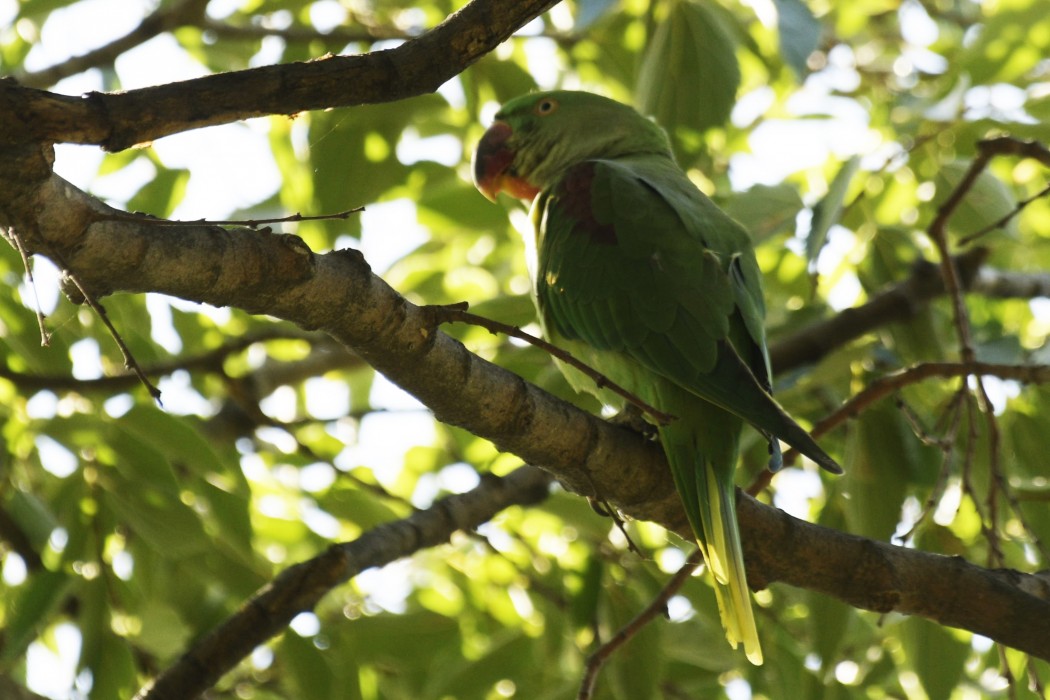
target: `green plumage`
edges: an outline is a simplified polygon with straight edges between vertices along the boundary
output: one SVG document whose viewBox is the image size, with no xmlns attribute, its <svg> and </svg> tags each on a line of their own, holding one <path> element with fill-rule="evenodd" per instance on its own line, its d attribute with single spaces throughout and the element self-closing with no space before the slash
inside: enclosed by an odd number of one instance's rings
<svg viewBox="0 0 1050 700">
<path fill-rule="evenodd" d="M 677 418 L 658 432 L 688 517 L 712 574 L 724 625 L 733 647 L 742 642 L 749 660 L 761 664 L 762 656 L 751 608 L 736 517 L 734 479 L 740 436 L 745 420 L 771 439 L 771 468 L 780 467 L 778 436 L 833 472 L 841 470 L 770 396 L 770 374 L 763 327 L 764 310 L 760 274 L 748 234 L 702 194 L 673 161 L 663 131 L 624 105 L 587 93 L 553 92 L 522 97 L 507 104 L 496 117 L 501 126 L 481 143 L 475 167 L 479 188 L 487 192 L 504 188 L 535 195 L 532 212 L 535 229 L 534 291 L 542 325 L 548 338 L 649 404 Z M 564 370 L 576 390 L 599 393 L 593 382 L 573 370 Z"/>
</svg>

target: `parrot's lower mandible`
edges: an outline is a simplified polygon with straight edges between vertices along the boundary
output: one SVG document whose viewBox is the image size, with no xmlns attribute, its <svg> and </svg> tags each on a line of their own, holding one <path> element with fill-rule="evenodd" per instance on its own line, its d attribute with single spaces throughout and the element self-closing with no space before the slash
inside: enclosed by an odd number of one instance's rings
<svg viewBox="0 0 1050 700">
<path fill-rule="evenodd" d="M 763 658 L 751 606 L 736 515 L 734 478 L 743 423 L 750 423 L 770 441 L 770 469 L 781 467 L 780 438 L 834 474 L 842 470 L 773 399 L 763 323 L 765 312 L 760 273 L 749 234 L 695 187 L 674 161 L 664 130 L 626 105 L 586 92 L 552 91 L 522 96 L 505 104 L 479 144 L 473 165 L 476 187 L 492 201 L 501 190 L 530 202 L 535 232 L 534 259 L 529 261 L 540 322 L 546 337 L 651 406 L 677 418 L 657 430 L 685 510 L 711 573 L 726 634 L 733 647 L 742 642 L 748 659 L 758 665 Z M 571 368 L 562 369 L 576 390 L 600 393 L 598 386 Z"/>
</svg>

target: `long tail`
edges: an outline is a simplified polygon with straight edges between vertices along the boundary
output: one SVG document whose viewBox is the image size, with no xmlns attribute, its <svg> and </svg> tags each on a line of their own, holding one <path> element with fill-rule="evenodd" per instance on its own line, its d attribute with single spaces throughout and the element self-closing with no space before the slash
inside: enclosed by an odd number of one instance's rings
<svg viewBox="0 0 1050 700">
<path fill-rule="evenodd" d="M 703 536 L 698 538 L 701 549 L 715 579 L 715 591 L 721 618 L 729 642 L 735 649 L 740 642 L 750 662 L 756 665 L 763 664 L 763 656 L 754 619 L 749 589 L 747 585 L 742 548 L 737 521 L 734 485 L 718 479 L 713 469 L 708 469 L 696 479 L 701 525 Z"/>
<path fill-rule="evenodd" d="M 750 592 L 747 585 L 742 548 L 737 521 L 733 477 L 737 456 L 737 443 L 742 424 L 738 418 L 709 405 L 701 420 L 689 426 L 675 422 L 660 431 L 663 445 L 685 510 L 705 560 L 713 575 L 715 592 L 722 621 L 728 641 L 735 648 L 742 642 L 747 659 L 757 665 L 762 664 L 763 657 L 752 610 Z"/>
</svg>

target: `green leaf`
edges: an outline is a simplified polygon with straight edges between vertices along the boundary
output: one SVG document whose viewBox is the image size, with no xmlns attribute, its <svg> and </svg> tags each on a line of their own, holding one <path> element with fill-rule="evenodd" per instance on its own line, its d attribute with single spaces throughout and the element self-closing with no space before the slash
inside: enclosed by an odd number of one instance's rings
<svg viewBox="0 0 1050 700">
<path fill-rule="evenodd" d="M 610 684 L 619 697 L 625 699 L 657 697 L 665 664 L 664 655 L 662 650 L 664 646 L 663 635 L 667 627 L 663 620 L 656 620 L 641 629 L 618 651 L 607 671 Z M 622 625 L 629 621 L 621 618 Z"/>
<path fill-rule="evenodd" d="M 928 460 L 930 448 L 922 447 L 899 410 L 889 401 L 884 400 L 865 410 L 856 420 L 847 442 L 846 474 L 837 481 L 845 497 L 849 499 L 845 512 L 850 532 L 882 541 L 888 541 L 895 531 L 901 517 L 901 507 L 913 476 L 936 466 Z"/>
<path fill-rule="evenodd" d="M 570 610 L 573 623 L 576 627 L 581 628 L 589 626 L 595 623 L 598 606 L 602 590 L 603 569 L 604 570 L 602 557 L 599 552 L 593 551 L 588 558 L 583 574 L 581 586 L 572 597 Z"/>
<path fill-rule="evenodd" d="M 8 611 L 4 632 L 4 644 L 0 659 L 9 662 L 20 657 L 52 615 L 69 595 L 75 580 L 63 572 L 45 570 L 31 576 L 19 593 Z"/>
<path fill-rule="evenodd" d="M 333 654 L 318 649 L 312 639 L 302 637 L 290 630 L 284 634 L 279 647 L 280 656 L 286 660 L 289 672 L 285 677 L 285 685 L 293 697 L 305 700 L 355 700 L 362 697 L 356 680 L 346 683 L 350 679 L 356 679 L 355 671 L 357 664 L 350 662 L 352 657 L 346 657 L 346 661 L 334 664 L 328 660 Z"/>
<path fill-rule="evenodd" d="M 458 672 L 446 679 L 441 683 L 432 685 L 427 697 L 442 698 L 476 698 L 491 697 L 494 686 L 503 679 L 519 679 L 522 686 L 527 684 L 529 674 L 535 674 L 534 660 L 536 648 L 529 637 L 518 631 L 510 631 L 493 639 L 485 653 L 471 663 L 463 664 Z M 519 692 L 525 689 L 519 687 Z"/>
<path fill-rule="evenodd" d="M 142 431 L 148 425 L 158 424 L 163 428 L 179 425 L 176 417 L 160 414 L 159 419 L 151 407 L 127 413 L 124 418 L 134 414 L 126 423 L 123 418 L 110 427 L 108 444 L 115 451 L 114 468 L 100 469 L 99 478 L 105 487 L 104 499 L 134 531 L 167 556 L 174 557 L 188 556 L 206 549 L 209 543 L 198 514 L 183 499 L 183 490 L 175 476 L 172 464 L 163 452 L 165 447 L 172 449 L 170 438 Z M 187 445 L 192 449 L 198 438 Z M 177 427 L 172 434 L 179 435 Z"/>
<path fill-rule="evenodd" d="M 857 269 L 858 276 L 865 290 L 870 294 L 878 293 L 887 286 L 901 281 L 901 276 L 913 265 L 920 254 L 911 231 L 897 227 L 886 227 L 880 229 L 870 243 L 866 254 Z M 937 308 L 929 304 L 918 306 L 908 318 L 889 324 L 883 328 L 880 334 L 887 349 L 895 353 L 898 362 L 903 365 L 921 361 L 935 361 L 945 356 Z"/>
<path fill-rule="evenodd" d="M 341 482 L 334 485 L 318 499 L 325 511 L 347 522 L 355 523 L 364 531 L 384 523 L 397 519 L 399 514 L 376 496 L 352 485 Z"/>
<path fill-rule="evenodd" d="M 845 199 L 854 176 L 858 171 L 860 163 L 859 157 L 855 156 L 844 162 L 831 182 L 825 195 L 813 208 L 813 213 L 811 227 L 806 239 L 806 258 L 811 267 L 815 264 L 818 257 L 826 242 L 828 233 L 833 225 L 838 223 L 843 210 Z"/>
<path fill-rule="evenodd" d="M 729 117 L 741 79 L 735 51 L 737 45 L 717 9 L 707 3 L 694 0 L 672 0 L 666 17 L 659 23 L 643 58 L 636 89 L 638 106 L 642 112 L 653 116 L 673 134 L 679 126 L 699 131 L 724 124 Z"/>
<path fill-rule="evenodd" d="M 162 218 L 168 218 L 184 197 L 190 174 L 188 170 L 158 167 L 158 171 L 155 176 L 140 189 L 128 202 L 127 206 L 130 211 L 141 212 Z"/>
<path fill-rule="evenodd" d="M 103 634 L 99 656 L 91 665 L 92 679 L 91 700 L 125 700 L 133 695 L 137 689 L 137 682 L 135 664 L 129 645 L 125 640 L 108 631 Z"/>
<path fill-rule="evenodd" d="M 1050 53 L 1050 17 L 1043 2 L 1012 3 L 1012 7 L 1004 6 L 1003 10 L 990 16 L 981 24 L 981 30 L 958 56 L 958 70 L 970 74 L 975 84 L 1018 81 L 1030 71 Z"/>
<path fill-rule="evenodd" d="M 176 658 L 192 636 L 192 630 L 182 619 L 178 611 L 170 605 L 160 601 L 147 601 L 144 607 L 139 610 L 140 631 L 134 638 L 135 645 L 162 659 Z"/>
<path fill-rule="evenodd" d="M 998 177 L 986 167 L 979 175 L 948 221 L 948 228 L 954 235 L 965 236 L 975 233 L 997 222 L 1012 212 L 1016 205 L 1016 199 Z M 931 203 L 933 208 L 939 208 L 954 192 L 970 168 L 970 164 L 962 162 L 944 163 L 939 170 L 935 179 L 936 195 Z M 1010 236 L 1018 236 L 1017 218 L 1010 220 L 1002 230 Z"/>
<path fill-rule="evenodd" d="M 901 625 L 903 633 L 901 637 L 905 656 L 921 682 L 929 700 L 949 700 L 962 677 L 965 663 L 970 653 L 970 646 L 957 639 L 953 633 L 927 620 L 917 617 L 908 617 Z"/>
<path fill-rule="evenodd" d="M 10 495 L 6 508 L 10 516 L 28 538 L 31 545 L 38 551 L 45 546 L 58 522 L 46 503 L 34 494 L 16 488 Z"/>
<path fill-rule="evenodd" d="M 227 471 L 226 466 L 216 453 L 212 445 L 203 436 L 199 423 L 189 418 L 168 413 L 153 406 L 137 405 L 121 417 L 117 422 L 119 429 L 142 440 L 161 452 L 178 466 L 196 474 Z"/>
<path fill-rule="evenodd" d="M 470 312 L 488 319 L 494 320 L 514 326 L 523 326 L 535 320 L 536 315 L 535 306 L 530 296 L 524 295 L 502 295 L 471 306 Z"/>
<path fill-rule="evenodd" d="M 756 244 L 784 231 L 794 231 L 796 218 L 804 205 L 796 187 L 789 184 L 782 184 L 777 186 L 756 185 L 744 192 L 732 196 L 725 204 L 724 209 L 728 213 L 748 230 Z"/>
<path fill-rule="evenodd" d="M 810 54 L 817 49 L 821 32 L 821 26 L 803 0 L 776 0 L 778 16 L 778 28 L 780 39 L 780 52 L 786 62 L 800 78 L 807 73 L 807 60 Z"/>
</svg>

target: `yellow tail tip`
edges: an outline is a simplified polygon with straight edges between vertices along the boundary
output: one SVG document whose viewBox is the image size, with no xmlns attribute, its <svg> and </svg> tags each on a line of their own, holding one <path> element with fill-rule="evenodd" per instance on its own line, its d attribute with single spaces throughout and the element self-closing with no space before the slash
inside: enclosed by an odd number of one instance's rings
<svg viewBox="0 0 1050 700">
<path fill-rule="evenodd" d="M 750 663 L 757 666 L 761 666 L 764 660 L 762 651 L 760 646 L 756 640 L 753 646 L 750 644 L 745 643 L 745 654 Z"/>
</svg>

